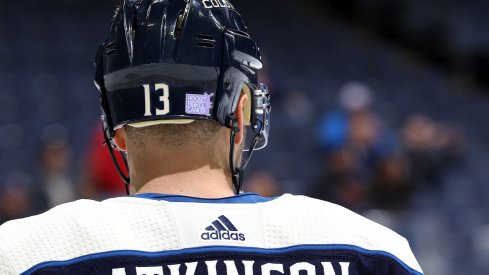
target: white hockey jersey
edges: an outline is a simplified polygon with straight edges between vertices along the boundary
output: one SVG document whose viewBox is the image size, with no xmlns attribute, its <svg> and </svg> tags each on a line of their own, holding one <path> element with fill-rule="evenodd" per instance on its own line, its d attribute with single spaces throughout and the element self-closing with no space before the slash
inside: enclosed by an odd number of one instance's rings
<svg viewBox="0 0 489 275">
<path fill-rule="evenodd" d="M 101 202 L 81 200 L 56 207 L 44 214 L 5 223 L 0 228 L 0 274 L 89 274 L 136 275 L 223 274 L 235 275 L 270 274 L 315 274 L 338 275 L 373 274 L 423 274 L 406 240 L 394 232 L 344 208 L 330 203 L 302 196 L 285 195 L 270 199 L 254 194 L 246 193 L 237 196 L 220 199 L 202 199 L 171 195 L 147 194 L 109 199 Z"/>
</svg>

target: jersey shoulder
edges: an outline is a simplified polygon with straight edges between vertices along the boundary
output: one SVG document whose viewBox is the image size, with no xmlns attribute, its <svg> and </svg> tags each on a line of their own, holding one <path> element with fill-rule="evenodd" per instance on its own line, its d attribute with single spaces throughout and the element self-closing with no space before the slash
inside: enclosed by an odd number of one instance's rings
<svg viewBox="0 0 489 275">
<path fill-rule="evenodd" d="M 391 238 L 399 240 L 404 240 L 404 238 L 392 230 L 369 219 L 342 206 L 329 202 L 301 195 L 295 195 L 285 194 L 280 200 L 276 200 L 276 204 L 282 204 L 276 208 L 287 209 L 287 215 L 285 217 L 289 219 L 300 219 L 302 225 L 308 225 L 311 227 L 328 227 L 333 229 L 344 228 L 349 228 L 348 233 L 352 233 L 352 235 L 362 235 L 363 237 L 375 239 L 377 235 L 386 235 Z"/>
<path fill-rule="evenodd" d="M 339 249 L 343 248 L 365 254 L 384 255 L 402 263 L 417 271 L 422 271 L 406 239 L 392 230 L 341 206 L 328 202 L 304 196 L 296 196 L 287 194 L 262 207 L 265 217 L 264 227 L 268 227 L 268 240 L 276 247 L 296 245 L 306 243 L 310 244 L 325 245 Z M 287 215 L 280 214 L 287 213 Z"/>
<path fill-rule="evenodd" d="M 1 274 L 19 274 L 38 264 L 53 261 L 64 261 L 77 258 L 82 256 L 116 250 L 128 249 L 154 251 L 169 249 L 176 246 L 176 241 L 172 241 L 176 235 L 171 216 L 165 207 L 153 207 L 157 202 L 147 200 L 126 198 L 122 197 L 102 201 L 80 200 L 58 206 L 42 214 L 22 219 L 7 222 L 0 227 L 0 268 Z M 162 233 L 146 232 L 155 228 L 155 224 L 167 234 L 162 237 Z M 164 221 L 156 222 L 149 217 L 168 217 Z M 169 242 L 155 244 L 153 240 L 157 238 L 166 240 Z M 14 271 L 6 273 L 7 268 Z"/>
<path fill-rule="evenodd" d="M 43 248 L 48 249 L 50 243 L 58 241 L 52 237 L 62 232 L 66 235 L 66 230 L 69 225 L 77 216 L 77 209 L 94 207 L 97 202 L 85 200 L 81 200 L 58 206 L 44 213 L 37 215 L 25 218 L 9 221 L 0 226 L 0 268 L 1 274 L 18 274 L 22 272 L 24 264 L 23 261 L 29 262 L 37 254 L 43 254 Z M 18 257 L 18 252 L 23 251 L 24 255 Z"/>
<path fill-rule="evenodd" d="M 85 212 L 91 212 L 97 209 L 101 210 L 97 206 L 101 203 L 97 201 L 87 200 L 77 200 L 77 201 L 66 203 L 55 207 L 41 214 L 36 215 L 20 219 L 12 220 L 5 223 L 0 226 L 1 237 L 10 234 L 15 236 L 25 234 L 35 230 L 37 232 L 46 229 L 52 229 L 52 227 L 57 227 L 62 226 L 62 223 L 71 223 L 78 218 Z"/>
</svg>

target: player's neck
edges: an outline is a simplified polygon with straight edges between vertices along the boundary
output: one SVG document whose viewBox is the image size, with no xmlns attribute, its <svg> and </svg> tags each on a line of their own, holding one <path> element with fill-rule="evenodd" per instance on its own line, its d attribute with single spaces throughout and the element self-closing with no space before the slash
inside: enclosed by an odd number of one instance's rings
<svg viewBox="0 0 489 275">
<path fill-rule="evenodd" d="M 214 160 L 210 164 L 209 155 L 195 150 L 183 150 L 178 153 L 171 153 L 151 152 L 129 159 L 131 183 L 131 193 L 153 193 L 172 194 L 208 198 L 214 198 L 232 196 L 234 191 L 229 171 L 230 170 L 222 167 L 227 167 L 227 162 L 223 160 L 218 161 Z"/>
<path fill-rule="evenodd" d="M 171 194 L 205 198 L 217 198 L 233 196 L 234 192 L 230 180 L 229 176 L 224 173 L 222 169 L 212 169 L 208 166 L 191 171 L 184 171 L 173 174 L 161 175 L 150 180 L 145 183 L 137 190 L 132 191 L 136 193 L 152 193 Z"/>
</svg>

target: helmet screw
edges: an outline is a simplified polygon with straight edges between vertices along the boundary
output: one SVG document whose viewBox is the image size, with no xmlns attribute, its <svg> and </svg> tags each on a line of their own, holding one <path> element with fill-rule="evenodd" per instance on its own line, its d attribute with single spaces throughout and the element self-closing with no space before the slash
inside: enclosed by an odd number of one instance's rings
<svg viewBox="0 0 489 275">
<path fill-rule="evenodd" d="M 231 87 L 232 89 L 230 82 L 226 81 L 224 84 L 224 86 L 225 90 L 230 91 L 231 91 Z"/>
</svg>

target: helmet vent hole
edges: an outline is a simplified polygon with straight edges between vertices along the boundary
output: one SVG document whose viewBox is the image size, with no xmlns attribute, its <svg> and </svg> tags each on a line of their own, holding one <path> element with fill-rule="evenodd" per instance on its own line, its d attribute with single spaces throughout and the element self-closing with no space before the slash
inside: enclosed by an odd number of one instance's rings
<svg viewBox="0 0 489 275">
<path fill-rule="evenodd" d="M 243 31 L 237 30 L 228 30 L 233 33 L 238 34 L 245 37 L 250 38 L 250 35 L 247 33 Z"/>
<path fill-rule="evenodd" d="M 116 44 L 115 42 L 111 42 L 106 45 L 106 54 L 107 56 L 115 53 L 116 51 L 115 46 L 116 48 Z"/>
<path fill-rule="evenodd" d="M 131 29 L 131 37 L 132 43 L 135 43 L 136 39 L 136 33 L 137 33 L 136 31 L 138 26 L 137 23 L 137 18 L 135 17 L 132 22 Z"/>
<path fill-rule="evenodd" d="M 177 17 L 177 21 L 175 25 L 175 28 L 173 32 L 173 36 L 175 40 L 179 40 L 181 36 L 184 25 L 189 13 L 191 6 L 192 3 L 190 1 L 186 1 L 187 3 L 185 9 L 185 10 L 179 12 L 178 16 Z"/>
<path fill-rule="evenodd" d="M 205 35 L 199 34 L 201 35 L 197 35 L 196 42 L 196 43 L 198 47 L 209 48 L 214 48 L 216 41 L 214 37 L 209 35 Z"/>
<path fill-rule="evenodd" d="M 177 18 L 177 22 L 175 26 L 175 28 L 173 34 L 174 37 L 177 41 L 180 38 L 181 32 L 182 27 L 185 19 L 183 10 L 181 11 L 178 16 Z"/>
</svg>

